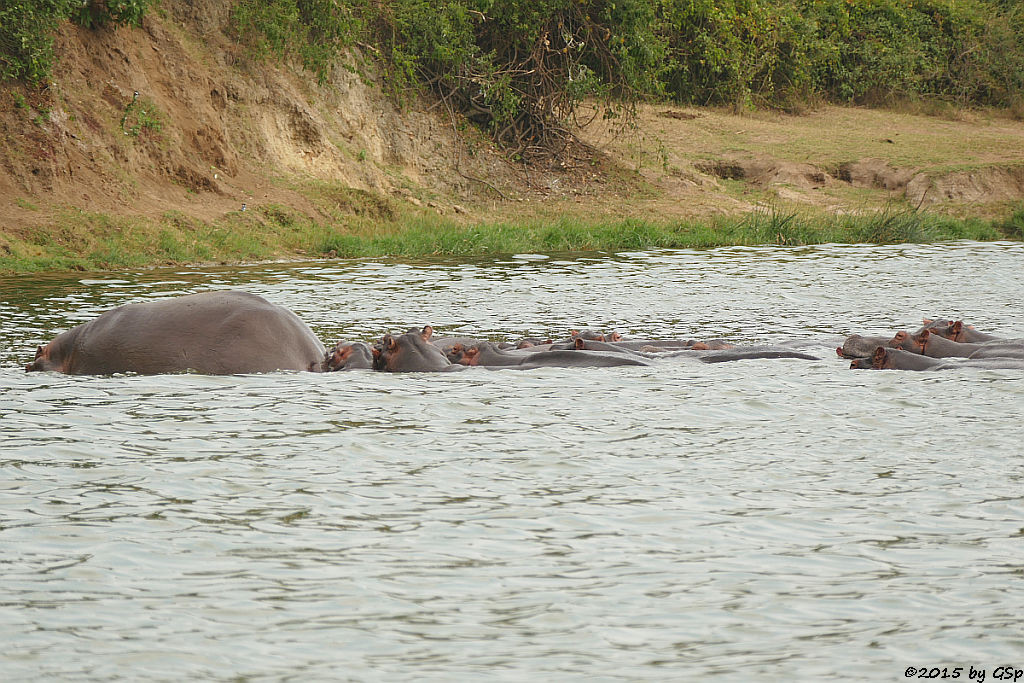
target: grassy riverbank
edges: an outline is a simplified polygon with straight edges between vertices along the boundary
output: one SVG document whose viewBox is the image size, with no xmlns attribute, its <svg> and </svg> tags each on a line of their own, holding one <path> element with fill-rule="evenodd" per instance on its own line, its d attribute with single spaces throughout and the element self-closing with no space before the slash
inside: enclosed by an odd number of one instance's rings
<svg viewBox="0 0 1024 683">
<path fill-rule="evenodd" d="M 1013 102 L 981 98 L 993 108 L 908 91 L 905 105 L 874 108 L 829 105 L 812 98 L 793 112 L 738 106 L 757 93 L 738 71 L 723 107 L 683 106 L 693 97 L 655 98 L 634 108 L 632 117 L 614 117 L 603 99 L 575 91 L 576 142 L 554 157 L 495 144 L 495 129 L 462 114 L 448 89 L 395 98 L 387 64 L 367 54 L 314 77 L 305 58 L 257 59 L 238 40 L 236 7 L 283 7 L 292 3 L 163 0 L 158 10 L 95 27 L 92 15 L 55 24 L 45 85 L 10 81 L 0 111 L 0 273 L 135 268 L 168 264 L 231 263 L 279 259 L 451 255 L 459 257 L 527 252 L 850 242 L 907 242 L 1024 237 L 1024 128 Z M 581 54 L 545 51 L 543 59 L 583 59 Z M 471 25 L 488 34 L 499 25 L 492 18 Z M 32 3 L 14 3 L 21 17 L 31 19 Z M 110 3 L 91 2 L 90 9 L 114 10 Z M 294 16 L 251 14 L 251 20 Z M 82 5 L 62 0 L 57 9 Z M 17 26 L 46 28 L 39 21 Z"/>
<path fill-rule="evenodd" d="M 211 224 L 172 211 L 157 221 L 74 211 L 65 212 L 53 226 L 6 239 L 0 250 L 0 273 L 20 273 L 54 270 L 100 270 L 189 263 L 254 261 L 280 259 L 455 255 L 462 256 L 540 252 L 641 250 L 661 248 L 705 248 L 729 245 L 801 245 L 831 243 L 904 243 L 962 239 L 987 240 L 1024 238 L 1024 207 L 1005 220 L 963 219 L 895 208 L 864 215 L 832 215 L 761 210 L 743 216 L 693 220 L 650 221 L 635 219 L 605 221 L 568 216 L 552 220 L 534 219 L 515 224 L 504 222 L 461 222 L 430 214 L 400 214 L 388 221 L 365 219 L 330 226 L 282 206 L 273 205 L 244 212 L 236 211 Z"/>
</svg>

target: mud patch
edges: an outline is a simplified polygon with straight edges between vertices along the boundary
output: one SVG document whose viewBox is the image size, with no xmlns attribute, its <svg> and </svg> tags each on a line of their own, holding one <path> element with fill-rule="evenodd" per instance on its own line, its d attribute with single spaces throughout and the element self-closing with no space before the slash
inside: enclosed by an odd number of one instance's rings
<svg viewBox="0 0 1024 683">
<path fill-rule="evenodd" d="M 194 192 L 214 192 L 220 194 L 222 193 L 213 179 L 193 169 L 190 169 L 184 166 L 179 166 L 170 174 L 173 180 L 187 189 Z"/>
<path fill-rule="evenodd" d="M 986 201 L 1015 201 L 1024 198 L 1024 164 L 1002 167 L 993 167 L 954 172 L 942 175 L 918 173 L 908 183 L 906 189 L 906 198 L 917 205 L 930 206 L 952 202 L 963 203 Z"/>
<path fill-rule="evenodd" d="M 660 116 L 679 120 L 691 120 L 699 118 L 703 115 L 702 114 L 694 112 L 674 110 L 666 110 L 659 113 Z"/>
<path fill-rule="evenodd" d="M 718 160 L 712 161 L 701 161 L 695 163 L 695 167 L 702 172 L 724 180 L 743 180 L 747 178 L 746 171 L 743 165 L 737 162 L 733 162 Z"/>
<path fill-rule="evenodd" d="M 833 180 L 829 174 L 814 165 L 803 163 L 785 162 L 767 159 L 757 160 L 716 160 L 696 163 L 696 167 L 701 171 L 722 179 L 735 180 L 743 180 L 762 187 L 785 184 L 805 189 L 817 189 L 823 187 Z"/>
<path fill-rule="evenodd" d="M 854 186 L 892 191 L 903 191 L 914 176 L 916 171 L 909 169 L 899 169 L 892 166 L 882 159 L 863 159 L 856 161 L 840 164 L 836 172 L 837 178 Z"/>
</svg>

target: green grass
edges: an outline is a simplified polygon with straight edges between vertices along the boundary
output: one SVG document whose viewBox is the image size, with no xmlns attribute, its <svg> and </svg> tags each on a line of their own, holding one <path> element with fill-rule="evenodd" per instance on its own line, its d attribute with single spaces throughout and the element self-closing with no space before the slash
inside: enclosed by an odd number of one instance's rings
<svg viewBox="0 0 1024 683">
<path fill-rule="evenodd" d="M 15 238 L 0 236 L 0 272 L 23 272 L 112 269 L 188 263 L 259 261 L 277 258 L 473 256 L 531 252 L 622 251 L 667 248 L 705 248 L 739 245 L 776 245 L 797 246 L 827 243 L 915 243 L 963 239 L 979 240 L 1024 239 L 1024 205 L 1002 221 L 951 218 L 911 210 L 891 209 L 859 215 L 828 216 L 764 210 L 742 216 L 701 222 L 624 220 L 604 223 L 567 217 L 552 221 L 498 222 L 462 224 L 441 217 L 397 216 L 388 222 L 357 216 L 335 216 L 329 225 L 282 205 L 269 204 L 244 212 L 231 212 L 215 223 L 207 223 L 178 212 L 168 212 L 156 221 L 134 220 L 75 210 L 65 211 L 52 226 L 34 229 Z"/>
<path fill-rule="evenodd" d="M 739 218 L 724 218 L 709 222 L 652 222 L 636 220 L 597 223 L 565 218 L 553 222 L 520 224 L 488 223 L 463 226 L 441 219 L 418 219 L 397 233 L 367 236 L 332 234 L 312 250 L 344 257 L 449 255 L 466 256 L 493 253 L 588 251 L 622 251 L 662 248 L 706 248 L 724 246 L 785 245 L 796 246 L 827 243 L 884 243 L 927 242 L 958 239 L 991 240 L 1014 237 L 1011 223 L 997 225 L 986 221 L 956 219 L 910 211 L 890 210 L 868 215 L 825 218 L 762 210 Z"/>
</svg>

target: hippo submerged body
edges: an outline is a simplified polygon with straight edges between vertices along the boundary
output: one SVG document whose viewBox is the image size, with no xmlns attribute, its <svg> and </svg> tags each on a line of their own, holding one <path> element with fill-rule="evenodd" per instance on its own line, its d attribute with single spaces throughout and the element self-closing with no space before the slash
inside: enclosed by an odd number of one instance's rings
<svg viewBox="0 0 1024 683">
<path fill-rule="evenodd" d="M 68 330 L 37 350 L 35 360 L 26 366 L 26 371 L 55 371 L 67 374 L 100 375 L 119 373 L 157 374 L 190 371 L 215 375 L 269 372 L 281 370 L 320 371 L 324 369 L 325 348 L 308 326 L 291 311 L 253 294 L 237 291 L 213 291 L 148 302 L 128 304 L 108 311 L 93 320 Z"/>
</svg>

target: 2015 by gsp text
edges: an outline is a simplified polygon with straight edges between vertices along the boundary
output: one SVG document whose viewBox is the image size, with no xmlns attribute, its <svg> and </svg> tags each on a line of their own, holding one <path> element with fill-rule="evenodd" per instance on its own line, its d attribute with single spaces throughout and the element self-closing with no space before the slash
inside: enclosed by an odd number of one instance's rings
<svg viewBox="0 0 1024 683">
<path fill-rule="evenodd" d="M 971 665 L 967 666 L 921 667 L 908 666 L 903 674 L 907 678 L 934 679 L 962 679 L 979 683 L 985 681 L 989 673 L 987 669 Z M 1012 681 L 1017 682 L 1024 679 L 1024 669 L 1013 666 L 995 666 L 991 671 L 991 681 Z"/>
</svg>

